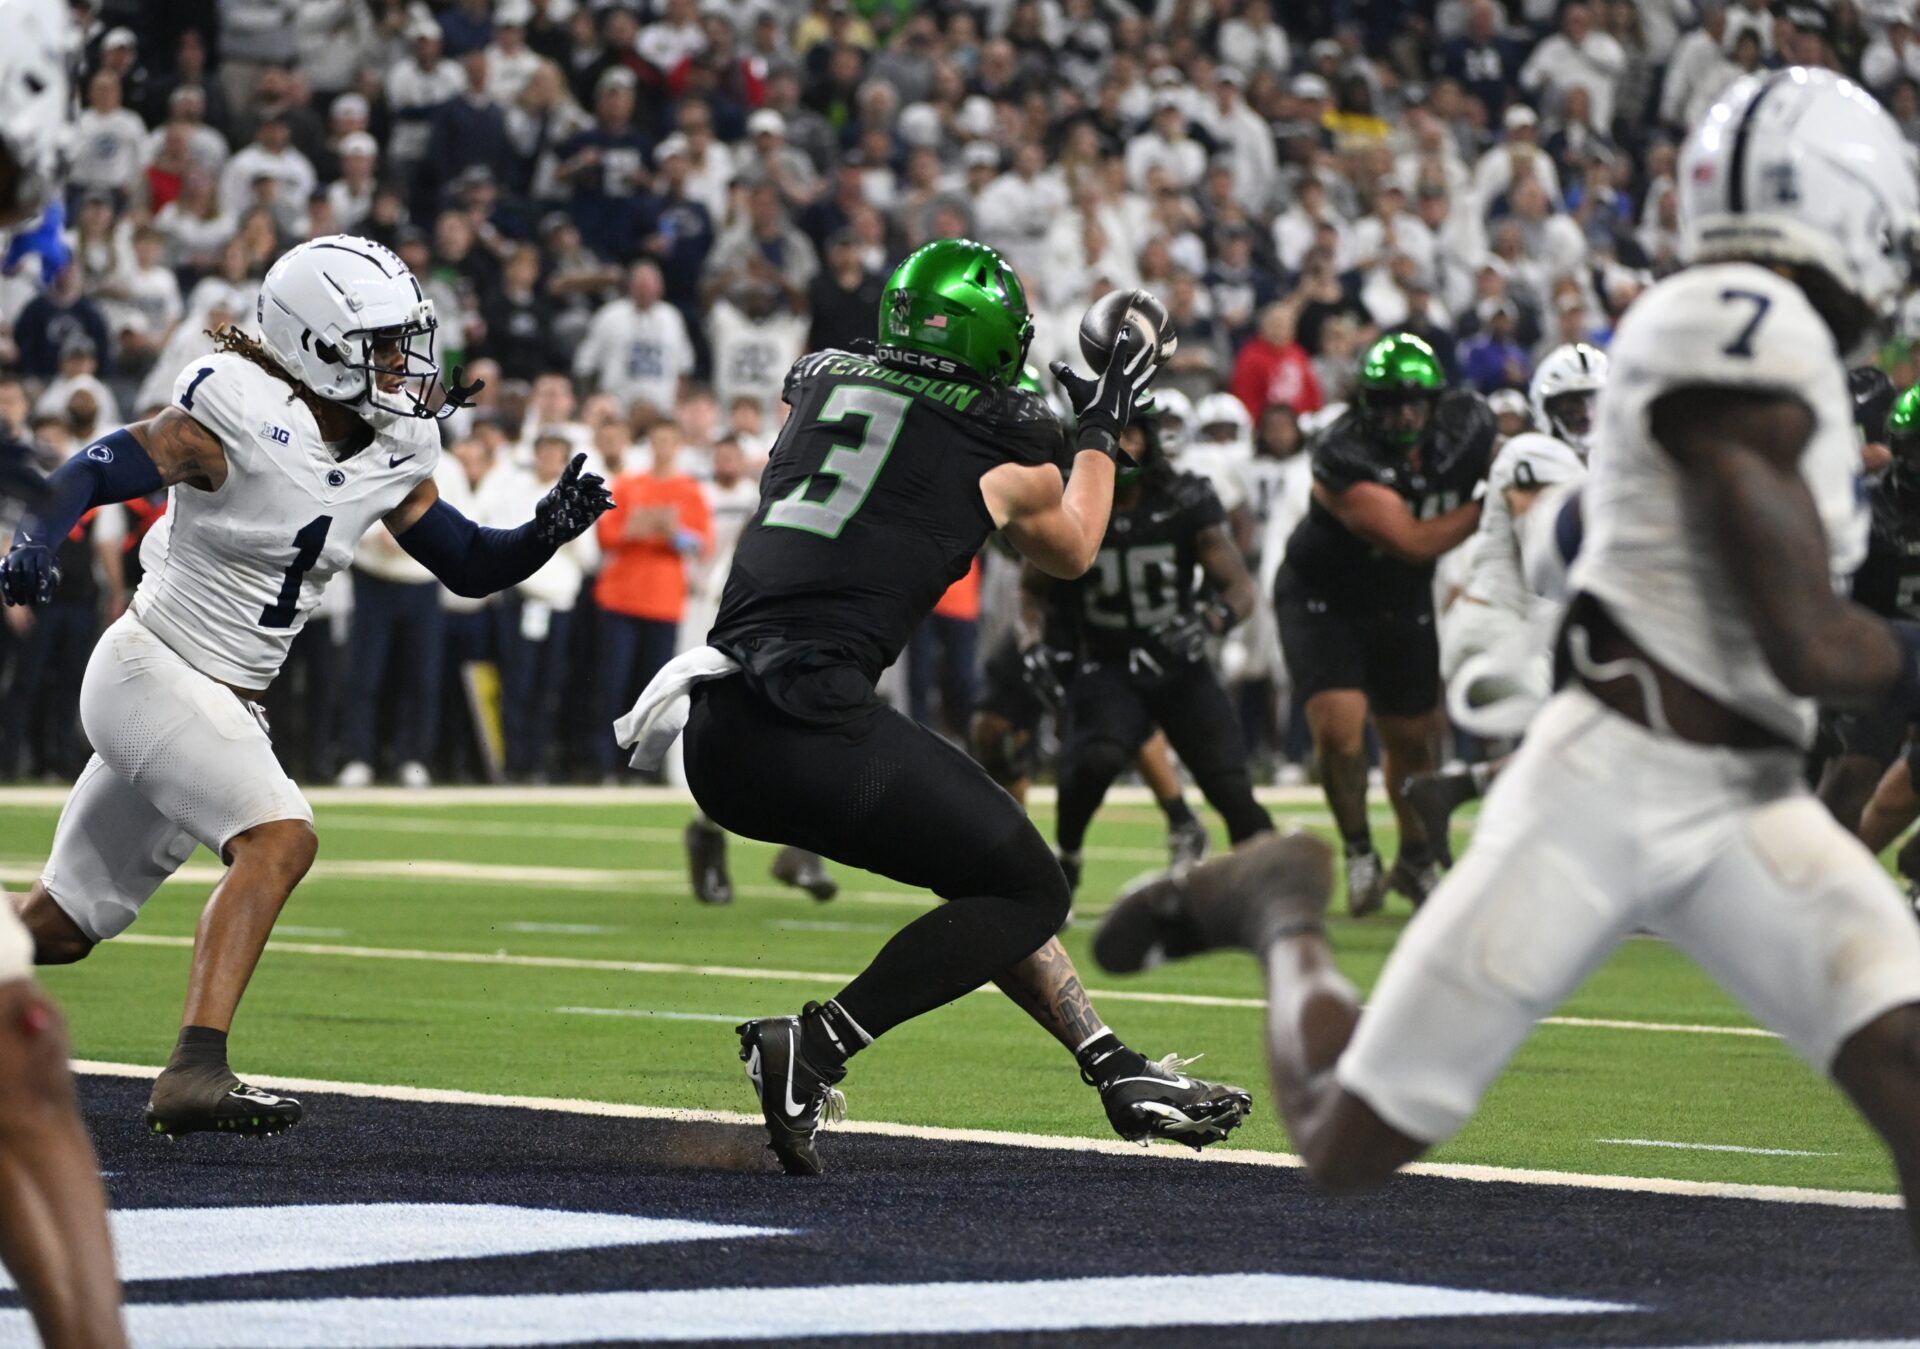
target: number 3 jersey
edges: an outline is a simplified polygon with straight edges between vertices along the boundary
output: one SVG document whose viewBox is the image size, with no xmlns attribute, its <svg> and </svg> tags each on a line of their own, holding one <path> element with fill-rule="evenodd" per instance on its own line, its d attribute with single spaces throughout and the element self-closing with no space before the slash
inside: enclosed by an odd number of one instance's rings
<svg viewBox="0 0 1920 1349">
<path fill-rule="evenodd" d="M 1062 457 L 1062 429 L 1042 397 L 1017 389 L 983 383 L 938 357 L 925 366 L 838 350 L 803 357 L 788 373 L 783 396 L 792 409 L 762 475 L 760 507 L 740 537 L 709 642 L 740 660 L 750 673 L 776 665 L 855 665 L 870 684 L 895 660 L 912 632 L 950 585 L 961 577 L 994 527 L 980 490 L 980 477 L 1002 463 L 1049 464 Z"/>
<path fill-rule="evenodd" d="M 1788 738 L 1805 744 L 1816 721 L 1813 702 L 1791 695 L 1771 673 L 1750 620 L 1703 521 L 1690 506 L 1682 470 L 1648 430 L 1652 404 L 1664 394 L 1693 385 L 1785 394 L 1806 404 L 1815 426 L 1798 464 L 1825 528 L 1831 573 L 1839 585 L 1865 555 L 1869 518 L 1858 486 L 1862 468 L 1845 368 L 1829 328 L 1794 283 L 1753 264 L 1727 263 L 1693 267 L 1659 283 L 1636 302 L 1615 334 L 1609 380 L 1600 396 L 1591 472 L 1583 491 L 1584 543 L 1569 580 L 1574 589 L 1595 595 L 1648 655 L 1719 702 Z"/>
<path fill-rule="evenodd" d="M 190 365 L 175 383 L 173 403 L 221 442 L 227 465 L 226 481 L 212 493 L 183 484 L 170 488 L 167 513 L 142 544 L 145 574 L 131 606 L 139 621 L 197 670 L 215 680 L 245 689 L 263 689 L 277 676 L 290 647 L 332 576 L 351 562 L 360 537 L 432 473 L 440 452 L 435 422 L 399 417 L 358 453 L 337 461 L 323 440 L 314 416 L 285 383 L 238 354 L 222 353 Z"/>
</svg>

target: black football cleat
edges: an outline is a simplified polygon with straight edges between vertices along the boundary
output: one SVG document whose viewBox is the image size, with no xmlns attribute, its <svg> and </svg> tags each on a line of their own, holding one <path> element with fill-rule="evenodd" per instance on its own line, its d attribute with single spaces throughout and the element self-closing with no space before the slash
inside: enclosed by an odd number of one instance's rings
<svg viewBox="0 0 1920 1349">
<path fill-rule="evenodd" d="M 156 1080 L 155 1089 L 144 1115 L 145 1126 L 152 1134 L 173 1137 L 199 1132 L 217 1132 L 252 1137 L 266 1137 L 288 1130 L 302 1119 L 302 1107 L 296 1099 L 262 1090 L 234 1079 L 231 1087 L 220 1095 L 209 1098 L 206 1092 L 170 1090 L 169 1073 Z"/>
<path fill-rule="evenodd" d="M 1210 851 L 1210 839 L 1205 825 L 1198 818 L 1191 818 L 1168 829 L 1169 868 L 1176 873 L 1188 870 L 1205 859 Z"/>
<path fill-rule="evenodd" d="M 683 835 L 693 893 L 698 902 L 714 906 L 730 904 L 734 898 L 727 866 L 727 836 L 720 827 L 703 817 L 697 817 L 687 825 Z"/>
<path fill-rule="evenodd" d="M 1422 906 L 1440 881 L 1440 866 L 1436 858 L 1421 862 L 1413 862 L 1403 853 L 1397 857 L 1386 878 L 1387 888 L 1406 896 L 1416 909 Z"/>
<path fill-rule="evenodd" d="M 1157 1061 L 1148 1061 L 1139 1074 L 1109 1082 L 1100 1095 L 1113 1129 L 1125 1140 L 1144 1144 L 1152 1138 L 1167 1138 L 1198 1150 L 1222 1140 L 1252 1112 L 1251 1093 L 1236 1086 L 1212 1083 L 1187 1075 L 1184 1070 L 1201 1056 L 1183 1059 L 1170 1054 Z"/>
<path fill-rule="evenodd" d="M 1471 773 L 1464 767 L 1412 775 L 1406 782 L 1403 794 L 1408 806 L 1421 821 L 1435 861 L 1441 869 L 1450 869 L 1454 861 L 1451 845 L 1451 822 L 1453 814 L 1462 806 L 1479 795 Z"/>
<path fill-rule="evenodd" d="M 844 1067 L 829 1074 L 814 1067 L 802 1053 L 799 1017 L 778 1017 L 750 1021 L 737 1027 L 747 1074 L 760 1101 L 769 1136 L 769 1148 L 789 1175 L 820 1175 L 824 1169 L 813 1144 L 818 1128 L 844 1119 L 845 1097 L 834 1085 L 844 1077 Z M 809 1003 L 802 1015 L 814 1012 L 818 1005 Z"/>
<path fill-rule="evenodd" d="M 1174 959 L 1218 949 L 1236 948 L 1261 953 L 1274 940 L 1293 932 L 1320 928 L 1331 892 L 1332 852 L 1323 842 L 1304 832 L 1265 833 L 1181 875 L 1159 873 L 1131 883 L 1108 910 L 1092 942 L 1096 962 L 1110 973 L 1131 973 Z"/>
<path fill-rule="evenodd" d="M 783 884 L 804 891 L 818 902 L 831 901 L 838 893 L 838 884 L 826 869 L 822 860 L 817 854 L 795 847 L 782 847 L 771 867 L 771 875 Z"/>
</svg>

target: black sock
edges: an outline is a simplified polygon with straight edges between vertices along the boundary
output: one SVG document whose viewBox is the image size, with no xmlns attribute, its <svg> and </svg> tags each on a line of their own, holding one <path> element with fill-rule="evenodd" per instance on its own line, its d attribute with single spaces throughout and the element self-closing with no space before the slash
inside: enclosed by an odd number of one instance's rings
<svg viewBox="0 0 1920 1349">
<path fill-rule="evenodd" d="M 808 1062 L 823 1072 L 839 1068 L 856 1052 L 872 1042 L 870 1037 L 840 1006 L 835 999 L 823 1004 L 808 1003 L 801 1016 L 801 1049 Z"/>
<path fill-rule="evenodd" d="M 1415 869 L 1423 868 L 1431 863 L 1432 857 L 1431 847 L 1426 841 L 1402 841 L 1398 861 Z"/>
<path fill-rule="evenodd" d="M 1349 857 L 1373 852 L 1373 843 L 1369 829 L 1364 828 L 1357 833 L 1344 836 L 1345 854 Z"/>
<path fill-rule="evenodd" d="M 171 1069 L 206 1067 L 223 1069 L 227 1067 L 227 1050 L 228 1032 L 207 1027 L 190 1025 L 182 1028 L 167 1066 Z"/>
<path fill-rule="evenodd" d="M 1146 1062 L 1143 1056 L 1124 1045 L 1111 1030 L 1103 1030 L 1075 1051 L 1075 1057 L 1086 1080 L 1102 1092 L 1113 1082 L 1121 1078 L 1136 1075 L 1144 1069 Z"/>
<path fill-rule="evenodd" d="M 1183 795 L 1176 795 L 1158 802 L 1170 828 L 1180 828 L 1190 824 L 1196 819 Z"/>
</svg>

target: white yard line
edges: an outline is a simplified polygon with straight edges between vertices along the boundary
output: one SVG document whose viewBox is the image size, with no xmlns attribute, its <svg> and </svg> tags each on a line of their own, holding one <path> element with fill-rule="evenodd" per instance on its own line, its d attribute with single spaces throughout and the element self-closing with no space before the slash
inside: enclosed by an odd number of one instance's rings
<svg viewBox="0 0 1920 1349">
<path fill-rule="evenodd" d="M 1740 1199 L 1866 1209 L 1899 1209 L 1903 1202 L 1897 1194 L 1562 1172 L 1465 1164 L 1419 1163 L 1404 1168 L 1406 1173 L 1483 1183 L 1508 1183 L 1723 1199 Z M 762 1127 L 761 1116 L 736 1112 L 680 1109 L 574 1099 L 489 1094 L 466 1091 L 247 1074 L 249 1081 L 268 1088 L 404 1101 L 529 1109 L 592 1116 Z M 890 1122 L 853 1120 L 832 1126 L 836 1132 L 962 1143 L 974 1143 L 1185 1162 L 1197 1165 L 1217 1164 L 1299 1168 L 1302 1160 L 1290 1153 L 1215 1148 L 1196 1153 L 1169 1143 L 1144 1148 L 1117 1140 L 911 1125 Z M 72 1065 L 77 1073 L 151 1080 L 161 1070 L 154 1066 L 79 1060 Z"/>
<path fill-rule="evenodd" d="M 623 1018 L 657 1019 L 679 1021 L 727 1023 L 737 1025 L 752 1018 L 750 1014 L 726 1014 L 700 1013 L 666 1010 L 565 1006 L 552 1009 L 554 1013 L 560 1014 Z"/>
<path fill-rule="evenodd" d="M 604 925 L 533 922 L 511 922 L 501 925 L 503 930 L 522 933 L 554 935 L 606 935 L 615 932 L 616 928 Z"/>
<path fill-rule="evenodd" d="M 379 959 L 658 975 L 690 975 L 769 982 L 844 984 L 854 977 L 852 973 L 521 954 L 410 949 L 323 943 L 286 942 L 276 939 L 269 942 L 268 949 L 272 953 L 359 959 Z M 1772 1032 L 1746 1027 L 1551 1016 L 1540 1024 L 1581 1029 L 1777 1038 Z M 1102 1000 L 1265 1011 L 1265 999 L 1118 989 L 1087 989 L 1088 995 Z M 113 939 L 124 944 L 156 947 L 191 948 L 191 937 L 129 933 Z M 996 995 L 994 989 L 981 989 L 979 994 Z"/>
<path fill-rule="evenodd" d="M 510 808 L 580 805 L 597 806 L 691 804 L 691 794 L 683 788 L 634 785 L 617 787 L 573 786 L 537 787 L 443 787 L 415 790 L 393 787 L 346 789 L 324 786 L 306 786 L 301 790 L 315 805 L 405 806 L 415 808 L 486 806 Z M 60 807 L 70 791 L 67 786 L 0 786 L 0 807 Z M 1266 805 L 1311 806 L 1324 804 L 1322 790 L 1312 786 L 1256 787 L 1255 796 Z M 1110 788 L 1105 801 L 1123 805 L 1154 805 L 1154 798 L 1144 786 L 1130 785 Z M 1034 804 L 1056 804 L 1057 790 L 1048 784 L 1030 788 L 1027 799 Z M 1384 802 L 1384 795 L 1375 791 L 1376 806 Z"/>
<path fill-rule="evenodd" d="M 1837 1152 L 1810 1151 L 1721 1144 L 1622 1138 L 1603 1138 L 1594 1140 L 1600 1144 L 1639 1147 L 1687 1150 L 1767 1156 L 1800 1157 L 1831 1157 L 1843 1155 Z"/>
</svg>

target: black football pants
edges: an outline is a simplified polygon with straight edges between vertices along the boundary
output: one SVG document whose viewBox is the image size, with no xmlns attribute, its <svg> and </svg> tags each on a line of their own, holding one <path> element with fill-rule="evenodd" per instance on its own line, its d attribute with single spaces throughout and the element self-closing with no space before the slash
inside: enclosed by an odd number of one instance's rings
<svg viewBox="0 0 1920 1349">
<path fill-rule="evenodd" d="M 1112 782 L 1131 764 L 1157 725 L 1162 730 L 1208 801 L 1223 818 L 1234 844 L 1273 827 L 1270 817 L 1254 798 L 1245 747 L 1229 698 L 1209 664 L 1201 660 L 1164 675 L 1132 672 L 1120 664 L 1102 663 L 1078 670 L 1068 688 L 1066 739 L 1060 755 L 1057 840 L 1064 852 L 1080 850 L 1088 827 Z"/>
<path fill-rule="evenodd" d="M 784 714 L 737 676 L 698 686 L 684 739 L 687 780 L 699 805 L 718 825 L 740 835 L 804 849 L 936 894 L 950 902 L 917 918 L 887 942 L 869 966 L 836 996 L 841 1008 L 872 1036 L 983 986 L 1043 946 L 1065 920 L 1070 900 L 1063 874 L 1041 835 L 1014 800 L 962 751 L 871 696 L 837 724 L 813 724 Z"/>
</svg>

